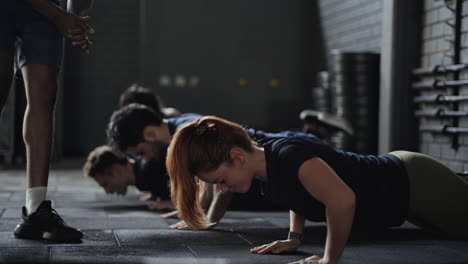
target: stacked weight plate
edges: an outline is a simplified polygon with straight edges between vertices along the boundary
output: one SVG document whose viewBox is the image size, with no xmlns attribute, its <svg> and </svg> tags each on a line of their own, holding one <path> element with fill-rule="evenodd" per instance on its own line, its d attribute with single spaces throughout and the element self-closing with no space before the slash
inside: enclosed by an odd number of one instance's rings
<svg viewBox="0 0 468 264">
<path fill-rule="evenodd" d="M 345 133 L 340 131 L 334 134 L 330 137 L 330 144 L 336 148 L 341 150 L 350 151 L 355 151 L 354 148 L 354 144 L 351 136 L 350 136 Z"/>
<path fill-rule="evenodd" d="M 362 52 L 344 52 L 335 50 L 331 53 L 329 66 L 330 77 L 330 103 L 331 113 L 338 115 L 352 122 L 355 134 L 352 141 L 344 134 L 336 135 L 333 140 L 337 147 L 343 146 L 343 149 L 349 149 L 364 154 L 375 154 L 377 151 L 377 133 L 379 74 L 379 54 Z M 354 145 L 349 146 L 349 141 Z"/>
<path fill-rule="evenodd" d="M 329 95 L 330 97 L 329 88 L 329 76 L 327 71 L 322 71 L 317 74 L 317 82 L 318 86 L 313 88 L 312 91 L 312 109 L 315 110 L 328 113 L 330 112 L 329 101 Z"/>
</svg>

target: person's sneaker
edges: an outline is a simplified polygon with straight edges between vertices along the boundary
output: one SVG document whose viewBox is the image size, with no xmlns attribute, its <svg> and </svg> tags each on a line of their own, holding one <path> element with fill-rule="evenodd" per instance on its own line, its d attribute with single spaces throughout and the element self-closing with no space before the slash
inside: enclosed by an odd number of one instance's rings
<svg viewBox="0 0 468 264">
<path fill-rule="evenodd" d="M 335 115 L 323 112 L 313 110 L 305 109 L 300 114 L 300 119 L 306 123 L 312 121 L 322 123 L 334 129 L 343 131 L 347 133 L 352 136 L 354 133 L 351 123 L 342 117 Z"/>
<path fill-rule="evenodd" d="M 65 222 L 51 206 L 51 200 L 46 200 L 42 202 L 34 213 L 27 215 L 27 211 L 25 207 L 22 208 L 22 218 L 20 223 L 15 227 L 14 234 L 16 238 L 27 239 L 42 239 L 59 242 L 78 242 L 83 237 L 83 233 L 80 231 L 67 225 Z"/>
</svg>

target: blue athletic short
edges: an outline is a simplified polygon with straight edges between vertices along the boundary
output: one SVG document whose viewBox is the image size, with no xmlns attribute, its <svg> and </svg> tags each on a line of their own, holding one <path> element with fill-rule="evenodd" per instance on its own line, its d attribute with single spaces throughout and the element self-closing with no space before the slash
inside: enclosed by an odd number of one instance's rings
<svg viewBox="0 0 468 264">
<path fill-rule="evenodd" d="M 21 0 L 0 0 L 0 51 L 12 54 L 15 58 L 15 70 L 21 69 L 21 67 L 27 64 L 37 64 L 46 65 L 55 68 L 60 68 L 63 54 L 63 39 L 61 34 L 55 25 L 44 16 L 37 12 L 25 2 Z M 60 1 L 52 1 L 56 4 Z"/>
</svg>

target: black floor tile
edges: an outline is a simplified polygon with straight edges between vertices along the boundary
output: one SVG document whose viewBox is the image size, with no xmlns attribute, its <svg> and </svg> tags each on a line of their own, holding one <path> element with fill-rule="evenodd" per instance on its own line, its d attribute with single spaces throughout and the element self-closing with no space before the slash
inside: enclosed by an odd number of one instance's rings
<svg viewBox="0 0 468 264">
<path fill-rule="evenodd" d="M 192 245 L 195 244 L 224 244 L 228 245 L 235 244 L 249 244 L 246 241 L 234 233 L 228 231 L 214 230 L 204 230 L 200 231 L 184 230 L 114 230 L 121 245 L 158 245 L 166 243 L 172 243 Z"/>
<path fill-rule="evenodd" d="M 88 218 L 71 218 L 67 219 L 67 223 L 72 226 L 79 229 L 84 230 L 114 229 L 167 229 L 168 227 L 167 223 L 162 219 L 158 217 L 154 217 L 150 218 L 146 217 L 109 217 L 107 218 L 98 218 L 94 219 Z M 2 227 L 0 223 L 0 232 Z"/>
<path fill-rule="evenodd" d="M 265 244 L 270 243 L 277 240 L 282 240 L 287 239 L 288 229 L 273 228 L 275 229 L 244 229 L 235 231 L 235 233 L 242 237 L 252 245 L 256 246 Z"/>
<path fill-rule="evenodd" d="M 252 218 L 238 218 L 224 217 L 220 222 L 215 228 L 216 229 L 229 230 L 237 231 L 235 230 L 241 230 L 246 228 L 253 229 L 271 229 L 277 227 L 271 223 L 263 218 L 259 217 L 255 218 L 251 217 Z"/>
<path fill-rule="evenodd" d="M 0 232 L 0 248 L 13 247 L 42 247 L 58 245 L 65 246 L 102 246 L 117 245 L 115 237 L 111 230 L 95 230 L 93 231 L 85 231 L 83 239 L 79 242 L 75 243 L 60 243 L 48 241 L 41 240 L 37 240 L 19 239 L 15 238 L 12 231 L 4 232 Z"/>
<path fill-rule="evenodd" d="M 346 249 L 342 258 L 342 263 L 357 264 L 372 264 L 376 263 L 383 264 L 411 264 L 415 263 L 434 264 L 457 264 L 468 263 L 468 254 L 464 254 L 451 249 L 436 245 L 370 245 L 348 246 Z"/>
<path fill-rule="evenodd" d="M 236 230 L 235 232 L 248 241 L 254 245 L 260 245 L 270 243 L 277 240 L 283 240 L 287 239 L 289 228 L 275 228 L 271 229 L 244 229 Z M 310 227 L 306 228 L 304 234 L 303 243 L 314 244 L 321 244 L 325 242 L 326 234 L 326 227 L 315 226 L 317 227 Z"/>
<path fill-rule="evenodd" d="M 30 264 L 43 263 L 48 263 L 49 259 L 49 249 L 46 247 L 37 247 L 33 248 L 23 247 L 18 247 L 4 248 L 0 247 L 0 263 L 26 263 Z"/>
<path fill-rule="evenodd" d="M 7 200 L 12 196 L 12 192 L 2 191 L 0 191 L 0 200 Z"/>
<path fill-rule="evenodd" d="M 0 208 L 9 209 L 13 209 L 17 211 L 17 216 L 19 217 L 21 212 L 21 208 L 24 204 L 24 201 L 16 201 L 0 200 Z"/>
<path fill-rule="evenodd" d="M 242 245 L 232 245 L 228 247 L 221 245 L 191 245 L 189 246 L 199 258 L 217 258 L 224 261 L 224 263 L 234 264 L 260 264 L 267 263 L 271 264 L 278 263 L 287 263 L 305 258 L 311 255 L 309 253 L 301 251 L 285 254 L 273 255 L 275 254 L 266 254 L 262 255 L 250 253 L 250 247 Z"/>
<path fill-rule="evenodd" d="M 60 209 L 56 209 L 59 215 L 65 219 L 74 217 L 75 218 L 80 218 L 87 217 L 92 218 L 107 217 L 107 214 L 104 212 L 96 209 L 78 208 L 58 208 Z M 21 209 L 19 207 L 18 209 L 14 208 L 8 208 L 4 213 L 1 218 L 19 218 L 21 213 Z"/>
<path fill-rule="evenodd" d="M 197 263 L 196 259 L 192 252 L 186 247 L 184 245 L 164 244 L 159 245 L 143 246 L 129 246 L 111 247 L 107 246 L 99 247 L 51 247 L 51 263 L 134 263 L 150 263 L 149 259 L 153 261 L 152 263 L 172 263 L 163 260 L 174 259 L 172 258 L 183 260 L 183 263 Z"/>
<path fill-rule="evenodd" d="M 13 232 L 13 231 L 16 226 L 20 221 L 20 219 L 6 218 L 4 219 L 0 218 L 0 232 Z"/>
</svg>

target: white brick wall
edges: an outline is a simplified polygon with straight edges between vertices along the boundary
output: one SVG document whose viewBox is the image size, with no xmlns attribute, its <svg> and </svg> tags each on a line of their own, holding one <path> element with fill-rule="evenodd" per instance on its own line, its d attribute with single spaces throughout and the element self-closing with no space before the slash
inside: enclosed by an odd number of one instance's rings
<svg viewBox="0 0 468 264">
<path fill-rule="evenodd" d="M 369 51 L 380 52 L 382 32 L 382 16 L 383 0 L 320 0 L 319 4 L 322 28 L 328 54 L 333 48 L 349 51 Z M 444 4 L 442 0 L 424 0 L 424 10 L 422 34 L 421 67 L 428 67 L 443 64 L 453 64 L 452 53 L 452 45 L 448 40 L 453 39 L 453 29 L 447 25 L 446 21 L 454 22 L 454 15 Z M 451 136 L 425 132 L 420 134 L 420 151 L 439 159 L 452 169 L 458 171 L 468 170 L 468 135 L 461 135 L 459 139 L 460 147 L 457 151 L 453 149 Z M 468 18 L 463 18 L 461 62 L 468 63 Z M 422 118 L 420 125 L 434 125 L 451 124 L 451 119 L 444 119 Z M 468 0 L 463 3 L 463 15 L 468 17 Z M 460 110 L 468 110 L 468 103 L 463 103 L 459 105 Z M 468 126 L 468 118 L 460 120 L 460 126 Z M 468 87 L 460 89 L 460 94 L 468 95 Z M 422 93 L 426 96 L 442 91 L 431 91 Z M 464 72 L 459 78 L 468 79 L 468 72 Z M 435 105 L 421 105 L 420 108 L 431 108 Z M 436 107 L 445 107 L 445 105 L 440 105 Z"/>
<path fill-rule="evenodd" d="M 445 23 L 448 21 L 454 24 L 454 13 L 444 6 L 444 1 L 429 0 L 425 0 L 424 5 L 423 35 L 422 46 L 421 67 L 428 67 L 443 64 L 452 64 L 454 60 L 450 57 L 452 46 L 447 40 L 454 38 L 453 29 Z M 468 135 L 461 135 L 459 138 L 460 147 L 456 150 L 452 148 L 452 137 L 447 135 L 435 134 L 425 132 L 420 134 L 420 151 L 440 160 L 457 173 L 468 169 Z M 466 0 L 463 4 L 462 40 L 461 63 L 468 63 L 468 17 L 468 1 Z M 422 118 L 419 125 L 451 125 L 451 119 Z M 450 106 L 445 103 L 440 105 L 420 105 L 419 108 L 441 107 Z M 468 118 L 461 118 L 459 122 L 459 126 L 468 127 Z M 460 110 L 468 110 L 468 103 L 462 103 L 458 105 Z M 438 93 L 448 93 L 445 91 L 429 91 L 423 93 L 426 95 Z M 461 79 L 468 79 L 468 72 L 463 72 L 460 76 Z M 460 88 L 460 94 L 468 94 L 468 88 Z"/>
</svg>

